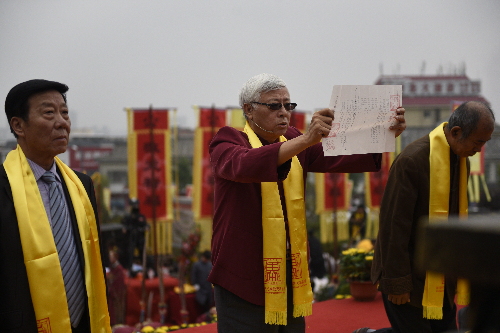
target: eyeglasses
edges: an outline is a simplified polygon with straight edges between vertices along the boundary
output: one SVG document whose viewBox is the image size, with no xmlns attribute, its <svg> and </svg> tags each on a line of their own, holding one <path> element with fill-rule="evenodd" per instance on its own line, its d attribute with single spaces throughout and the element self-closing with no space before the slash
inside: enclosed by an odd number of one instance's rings
<svg viewBox="0 0 500 333">
<path fill-rule="evenodd" d="M 266 103 L 254 102 L 250 102 L 256 104 L 263 105 L 267 106 L 270 110 L 276 111 L 281 109 L 283 106 L 287 111 L 291 111 L 295 109 L 297 105 L 297 103 L 283 103 L 285 104 L 279 103 Z"/>
</svg>

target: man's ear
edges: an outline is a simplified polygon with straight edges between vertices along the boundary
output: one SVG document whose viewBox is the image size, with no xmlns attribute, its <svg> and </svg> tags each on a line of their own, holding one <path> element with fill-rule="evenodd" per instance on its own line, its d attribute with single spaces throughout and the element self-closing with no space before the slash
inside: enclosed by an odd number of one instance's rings
<svg viewBox="0 0 500 333">
<path fill-rule="evenodd" d="M 454 126 L 450 131 L 450 133 L 453 138 L 458 140 L 461 136 L 462 135 L 462 131 L 461 127 L 457 126 Z"/>
<path fill-rule="evenodd" d="M 248 119 L 252 119 L 253 117 L 253 112 L 252 114 L 253 109 L 252 105 L 248 103 L 245 103 L 243 106 L 243 110 L 245 114 Z"/>
<path fill-rule="evenodd" d="M 25 122 L 22 118 L 18 117 L 12 117 L 10 121 L 10 125 L 13 130 L 16 134 L 16 135 L 20 137 L 24 137 L 24 128 Z"/>
</svg>

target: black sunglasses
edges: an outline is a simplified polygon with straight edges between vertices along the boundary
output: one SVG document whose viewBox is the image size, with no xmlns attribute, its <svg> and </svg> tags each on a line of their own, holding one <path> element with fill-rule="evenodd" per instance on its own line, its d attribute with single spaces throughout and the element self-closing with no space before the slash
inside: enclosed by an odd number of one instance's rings
<svg viewBox="0 0 500 333">
<path fill-rule="evenodd" d="M 279 103 L 264 103 L 256 102 L 252 102 L 250 103 L 255 103 L 260 105 L 264 105 L 268 107 L 271 110 L 275 111 L 280 110 L 283 106 L 287 111 L 291 111 L 295 109 L 297 105 L 297 103 L 283 103 L 285 104 Z"/>
</svg>

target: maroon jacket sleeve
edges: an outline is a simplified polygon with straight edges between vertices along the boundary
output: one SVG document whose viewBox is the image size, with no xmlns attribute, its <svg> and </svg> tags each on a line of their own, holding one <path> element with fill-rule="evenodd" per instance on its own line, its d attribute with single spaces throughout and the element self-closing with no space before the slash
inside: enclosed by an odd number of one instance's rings
<svg viewBox="0 0 500 333">
<path fill-rule="evenodd" d="M 210 144 L 210 158 L 213 171 L 215 175 L 224 179 L 237 182 L 246 183 L 274 182 L 285 179 L 290 169 L 290 163 L 285 163 L 282 167 L 278 168 L 278 152 L 282 142 L 275 143 L 263 146 L 254 150 L 249 143 L 246 134 L 230 127 L 223 127 L 218 132 Z"/>
</svg>

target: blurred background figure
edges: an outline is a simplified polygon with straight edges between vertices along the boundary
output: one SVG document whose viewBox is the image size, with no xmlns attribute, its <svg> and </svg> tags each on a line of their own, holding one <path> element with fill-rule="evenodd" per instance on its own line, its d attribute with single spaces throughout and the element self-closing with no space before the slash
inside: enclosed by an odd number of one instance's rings
<svg viewBox="0 0 500 333">
<path fill-rule="evenodd" d="M 125 282 L 126 272 L 125 268 L 118 262 L 119 256 L 115 249 L 109 250 L 109 259 L 110 265 L 109 270 L 107 273 L 108 299 L 108 306 L 111 325 L 121 324 L 125 324 L 126 298 L 126 284 Z"/>
<path fill-rule="evenodd" d="M 356 242 L 364 238 L 365 237 L 366 223 L 366 213 L 365 209 L 363 205 L 359 205 L 356 210 L 352 212 L 351 216 L 349 220 L 349 228 L 350 246 L 354 246 Z"/>
<path fill-rule="evenodd" d="M 193 284 L 196 290 L 196 300 L 199 305 L 201 312 L 206 313 L 213 305 L 213 290 L 212 285 L 207 279 L 210 272 L 212 268 L 211 257 L 211 252 L 207 250 L 200 255 L 200 259 L 192 265 L 191 276 L 191 284 Z"/>
<path fill-rule="evenodd" d="M 125 268 L 130 269 L 134 261 L 134 257 L 138 257 L 140 263 L 142 260 L 145 241 L 145 233 L 149 226 L 144 215 L 140 213 L 139 200 L 135 198 L 130 198 L 130 213 L 125 216 L 122 220 L 122 230 L 124 234 L 124 244 L 123 249 L 126 254 L 125 258 L 122 258 L 123 264 Z M 137 256 L 133 255 L 137 252 Z"/>
<path fill-rule="evenodd" d="M 321 288 L 326 286 L 329 281 L 326 272 L 325 262 L 323 256 L 323 252 L 321 244 L 318 238 L 315 237 L 312 230 L 308 230 L 308 234 L 309 250 L 310 254 L 309 265 L 311 280 L 312 289 L 315 295 Z"/>
</svg>

